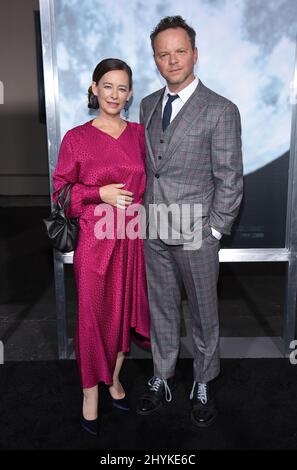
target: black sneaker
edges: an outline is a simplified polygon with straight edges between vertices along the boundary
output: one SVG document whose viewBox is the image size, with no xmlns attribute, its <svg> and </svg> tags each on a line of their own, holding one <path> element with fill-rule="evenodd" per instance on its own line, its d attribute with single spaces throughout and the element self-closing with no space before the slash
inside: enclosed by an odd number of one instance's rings
<svg viewBox="0 0 297 470">
<path fill-rule="evenodd" d="M 147 392 L 139 399 L 136 412 L 141 415 L 148 415 L 153 413 L 157 410 L 166 402 L 170 402 L 172 399 L 172 392 L 176 387 L 173 377 L 167 379 L 163 379 L 156 377 L 154 377 L 148 381 L 149 388 Z"/>
<path fill-rule="evenodd" d="M 194 425 L 200 427 L 206 427 L 212 424 L 215 420 L 217 416 L 217 411 L 215 407 L 214 399 L 211 393 L 209 383 L 204 383 L 194 382 L 192 390 L 190 396 L 192 403 L 191 420 Z"/>
</svg>

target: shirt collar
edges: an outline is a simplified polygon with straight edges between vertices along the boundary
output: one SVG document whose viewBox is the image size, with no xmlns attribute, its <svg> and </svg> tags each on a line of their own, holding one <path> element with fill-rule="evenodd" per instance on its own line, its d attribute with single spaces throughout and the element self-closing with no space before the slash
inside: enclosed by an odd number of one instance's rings
<svg viewBox="0 0 297 470">
<path fill-rule="evenodd" d="M 185 104 L 187 100 L 188 100 L 195 90 L 197 86 L 199 81 L 198 77 L 195 76 L 195 79 L 186 87 L 180 91 L 178 93 L 179 97 L 183 103 L 184 104 Z M 168 97 L 167 96 L 168 93 L 172 95 L 176 94 L 169 91 L 168 85 L 166 85 L 164 95 L 163 101 L 167 101 Z"/>
</svg>

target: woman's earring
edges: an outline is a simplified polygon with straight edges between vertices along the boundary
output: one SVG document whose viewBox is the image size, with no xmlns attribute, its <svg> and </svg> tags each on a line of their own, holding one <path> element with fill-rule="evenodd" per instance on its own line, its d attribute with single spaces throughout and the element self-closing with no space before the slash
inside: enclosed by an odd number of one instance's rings
<svg viewBox="0 0 297 470">
<path fill-rule="evenodd" d="M 91 97 L 92 107 L 95 109 L 99 107 L 99 104 L 97 96 L 93 94 Z"/>
<path fill-rule="evenodd" d="M 124 107 L 124 115 L 125 119 L 128 119 L 129 117 L 129 104 L 128 106 L 129 100 L 127 100 Z"/>
</svg>

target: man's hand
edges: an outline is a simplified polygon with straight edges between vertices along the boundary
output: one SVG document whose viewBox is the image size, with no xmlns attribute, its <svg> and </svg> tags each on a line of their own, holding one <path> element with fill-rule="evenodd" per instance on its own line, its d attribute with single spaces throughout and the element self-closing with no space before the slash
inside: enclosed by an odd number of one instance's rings
<svg viewBox="0 0 297 470">
<path fill-rule="evenodd" d="M 122 189 L 126 184 L 121 183 L 119 184 L 110 184 L 99 188 L 99 193 L 101 200 L 105 203 L 112 205 L 112 206 L 124 209 L 128 206 L 132 204 L 133 200 L 133 193 Z"/>
</svg>

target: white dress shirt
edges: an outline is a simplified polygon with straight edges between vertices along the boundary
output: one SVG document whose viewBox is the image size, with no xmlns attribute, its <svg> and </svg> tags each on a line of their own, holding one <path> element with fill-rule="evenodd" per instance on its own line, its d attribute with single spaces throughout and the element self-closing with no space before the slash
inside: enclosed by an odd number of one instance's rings
<svg viewBox="0 0 297 470">
<path fill-rule="evenodd" d="M 193 93 L 195 90 L 197 86 L 199 81 L 197 77 L 195 77 L 195 79 L 186 87 L 179 92 L 178 91 L 179 98 L 175 99 L 172 103 L 172 112 L 170 122 L 171 123 L 178 113 L 183 106 Z M 168 85 L 166 85 L 162 105 L 162 116 L 167 101 L 168 99 L 168 94 L 173 95 L 177 94 L 169 91 Z"/>
<path fill-rule="evenodd" d="M 195 76 L 194 80 L 182 90 L 178 92 L 179 97 L 172 102 L 172 112 L 170 122 L 171 123 L 183 106 L 194 92 L 199 83 L 199 79 Z M 176 93 L 170 92 L 167 84 L 166 86 L 162 103 L 162 117 L 164 110 L 165 106 L 168 99 L 168 94 L 175 95 Z M 212 235 L 219 240 L 220 240 L 223 235 L 212 227 L 211 226 Z"/>
</svg>

